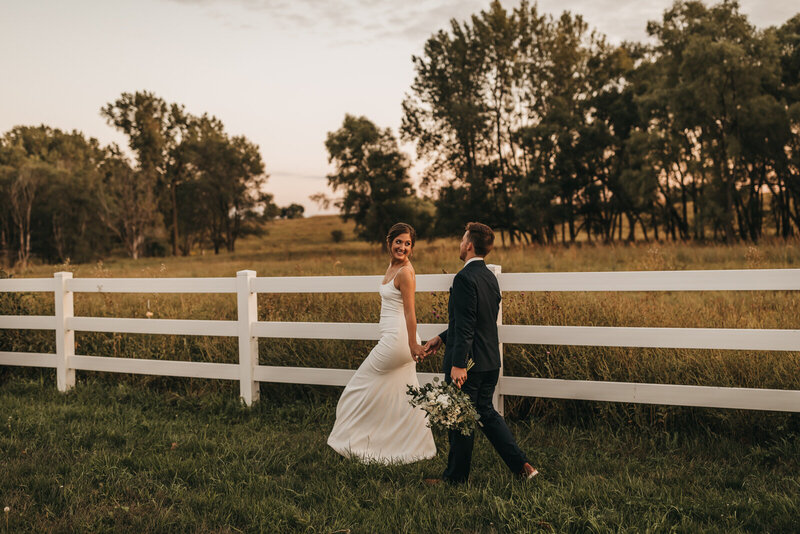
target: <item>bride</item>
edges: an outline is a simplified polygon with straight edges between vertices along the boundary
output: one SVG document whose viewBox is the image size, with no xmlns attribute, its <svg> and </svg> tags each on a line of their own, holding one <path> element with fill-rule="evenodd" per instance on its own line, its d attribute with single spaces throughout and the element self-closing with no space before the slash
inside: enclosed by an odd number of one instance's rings
<svg viewBox="0 0 800 534">
<path fill-rule="evenodd" d="M 396 223 L 390 230 L 387 237 L 391 261 L 379 290 L 381 297 L 380 340 L 362 363 L 343 391 L 337 406 L 335 422 L 327 443 L 338 453 L 367 462 L 394 463 L 408 463 L 435 456 L 436 450 L 431 431 L 426 425 L 425 413 L 420 409 L 411 407 L 408 402 L 407 385 L 419 386 L 416 374 L 416 361 L 426 354 L 418 337 L 414 303 L 415 289 L 415 273 L 409 260 L 416 240 L 415 230 L 406 223 Z"/>
</svg>

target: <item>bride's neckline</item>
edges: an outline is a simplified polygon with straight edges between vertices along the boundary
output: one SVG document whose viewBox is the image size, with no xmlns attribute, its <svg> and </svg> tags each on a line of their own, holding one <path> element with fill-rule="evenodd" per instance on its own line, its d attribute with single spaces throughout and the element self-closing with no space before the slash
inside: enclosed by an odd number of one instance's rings
<svg viewBox="0 0 800 534">
<path fill-rule="evenodd" d="M 407 264 L 401 267 L 395 272 L 393 276 L 390 280 L 386 282 L 381 284 L 381 286 L 389 285 L 389 284 L 393 282 L 401 270 L 402 270 L 409 265 Z"/>
</svg>

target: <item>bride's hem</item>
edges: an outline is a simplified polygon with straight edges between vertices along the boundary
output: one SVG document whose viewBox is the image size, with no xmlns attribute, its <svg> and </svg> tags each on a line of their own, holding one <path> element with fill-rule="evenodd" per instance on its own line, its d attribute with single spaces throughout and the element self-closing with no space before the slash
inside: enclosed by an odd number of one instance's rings
<svg viewBox="0 0 800 534">
<path fill-rule="evenodd" d="M 405 455 L 391 456 L 385 457 L 366 451 L 354 451 L 350 449 L 339 448 L 329 444 L 332 449 L 343 457 L 361 462 L 365 464 L 379 464 L 386 465 L 409 464 L 433 458 L 436 456 L 436 451 L 420 455 L 409 456 Z"/>
</svg>

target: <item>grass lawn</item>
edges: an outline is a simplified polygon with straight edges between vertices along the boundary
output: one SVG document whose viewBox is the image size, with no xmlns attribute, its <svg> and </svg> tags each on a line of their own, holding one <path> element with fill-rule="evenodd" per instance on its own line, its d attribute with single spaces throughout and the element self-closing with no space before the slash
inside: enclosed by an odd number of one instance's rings
<svg viewBox="0 0 800 534">
<path fill-rule="evenodd" d="M 272 386 L 262 402 L 249 410 L 237 404 L 234 384 L 212 393 L 201 387 L 166 388 L 79 378 L 78 388 L 66 395 L 57 393 L 51 371 L 0 376 L 0 506 L 11 509 L 0 525 L 0 532 L 639 532 L 796 532 L 800 527 L 800 435 L 775 432 L 781 437 L 741 439 L 697 429 L 673 432 L 642 428 L 511 421 L 512 429 L 542 475 L 524 484 L 508 474 L 484 437 L 477 438 L 471 483 L 461 487 L 425 487 L 421 479 L 441 473 L 446 453 L 444 435 L 435 436 L 440 453 L 434 459 L 406 466 L 363 465 L 341 458 L 324 444 L 334 418 L 335 400 L 309 392 L 305 399 L 282 401 L 280 386 Z"/>
</svg>

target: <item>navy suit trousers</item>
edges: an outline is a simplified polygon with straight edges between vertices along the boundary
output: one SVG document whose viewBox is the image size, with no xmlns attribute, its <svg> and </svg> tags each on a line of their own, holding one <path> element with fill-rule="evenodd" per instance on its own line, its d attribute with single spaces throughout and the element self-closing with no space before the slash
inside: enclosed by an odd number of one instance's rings
<svg viewBox="0 0 800 534">
<path fill-rule="evenodd" d="M 521 472 L 528 459 L 518 445 L 502 416 L 496 411 L 492 403 L 492 399 L 499 375 L 499 369 L 488 371 L 478 372 L 470 371 L 466 380 L 462 385 L 462 391 L 468 394 L 480 417 L 481 426 L 479 427 L 511 471 L 516 474 Z M 462 483 L 468 481 L 474 440 L 474 433 L 466 437 L 458 431 L 449 431 L 449 438 L 450 448 L 447 467 L 443 475 L 444 480 L 454 483 Z M 449 375 L 444 378 L 448 384 L 452 381 Z"/>
</svg>

